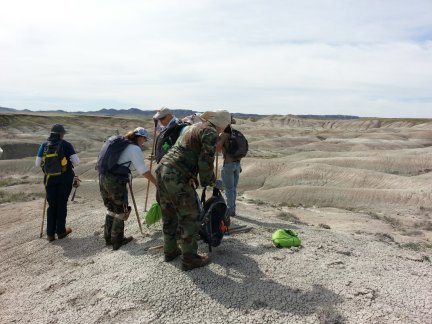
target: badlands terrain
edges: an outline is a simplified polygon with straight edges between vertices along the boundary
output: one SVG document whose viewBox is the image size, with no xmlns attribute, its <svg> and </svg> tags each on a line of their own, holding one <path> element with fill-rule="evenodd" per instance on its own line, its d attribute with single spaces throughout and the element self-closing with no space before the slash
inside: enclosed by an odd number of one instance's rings
<svg viewBox="0 0 432 324">
<path fill-rule="evenodd" d="M 143 226 L 144 236 L 140 232 L 134 213 L 126 223 L 126 234 L 135 236 L 134 241 L 115 252 L 104 246 L 103 229 L 105 210 L 99 194 L 95 161 L 104 139 L 117 132 L 121 133 L 139 126 L 151 129 L 153 121 L 141 118 L 22 114 L 0 114 L 0 145 L 4 151 L 0 163 L 0 323 L 344 323 L 432 323 L 432 120 L 367 119 L 345 120 L 310 120 L 292 116 L 239 119 L 236 127 L 249 138 L 250 150 L 248 157 L 243 160 L 238 202 L 238 216 L 232 219 L 233 225 L 246 225 L 252 229 L 248 232 L 226 236 L 221 246 L 212 250 L 210 266 L 182 273 L 179 260 L 164 264 L 161 252 L 151 248 L 162 243 L 161 225 Z M 45 140 L 53 123 L 63 123 L 69 131 L 65 138 L 73 143 L 82 162 L 75 170 L 82 182 L 74 201 L 69 203 L 68 224 L 75 230 L 68 238 L 50 243 L 39 237 L 44 197 L 41 171 L 33 165 L 38 144 Z M 302 242 L 301 248 L 277 249 L 271 243 L 271 235 L 277 228 L 289 228 L 297 231 Z M 141 219 L 145 217 L 144 208 L 147 182 L 135 176 L 133 188 Z M 151 186 L 148 207 L 154 202 L 155 190 Z M 151 141 L 143 153 L 147 158 L 151 151 Z M 208 253 L 207 246 L 200 244 L 200 253 Z"/>
</svg>

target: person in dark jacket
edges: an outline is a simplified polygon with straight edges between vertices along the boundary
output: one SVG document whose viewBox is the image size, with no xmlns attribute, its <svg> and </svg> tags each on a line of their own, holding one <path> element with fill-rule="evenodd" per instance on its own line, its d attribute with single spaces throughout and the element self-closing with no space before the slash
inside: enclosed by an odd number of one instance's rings
<svg viewBox="0 0 432 324">
<path fill-rule="evenodd" d="M 40 145 L 36 158 L 35 165 L 42 168 L 45 174 L 44 181 L 48 205 L 47 216 L 47 226 L 46 230 L 48 242 L 55 241 L 55 233 L 58 239 L 62 239 L 69 235 L 72 231 L 71 227 L 66 227 L 67 207 L 67 203 L 73 186 L 78 186 L 79 182 L 73 171 L 74 166 L 78 165 L 80 161 L 72 144 L 63 139 L 66 131 L 63 125 L 59 124 L 52 125 L 50 134 L 46 141 Z M 57 172 L 53 172 L 53 170 L 60 166 L 61 171 Z M 52 152 L 57 155 L 52 158 Z"/>
</svg>

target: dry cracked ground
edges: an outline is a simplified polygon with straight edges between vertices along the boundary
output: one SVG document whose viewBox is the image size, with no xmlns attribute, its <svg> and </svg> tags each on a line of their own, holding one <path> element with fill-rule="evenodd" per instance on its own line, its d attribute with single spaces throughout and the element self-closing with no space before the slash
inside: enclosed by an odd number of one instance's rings
<svg viewBox="0 0 432 324">
<path fill-rule="evenodd" d="M 151 127 L 151 121 L 142 119 L 85 116 L 0 114 L 0 145 L 5 151 L 0 162 L 0 323 L 189 323 L 193 321 L 210 323 L 432 323 L 432 121 L 369 119 L 347 120 L 306 120 L 290 116 L 240 120 L 237 126 L 250 140 L 250 155 L 244 159 L 239 190 L 238 216 L 232 220 L 235 225 L 248 225 L 252 231 L 229 235 L 211 254 L 212 263 L 207 267 L 188 272 L 181 272 L 179 260 L 164 264 L 160 251 L 151 249 L 162 242 L 160 224 L 140 231 L 134 214 L 126 223 L 126 232 L 137 239 L 116 252 L 104 246 L 103 234 L 104 208 L 100 197 L 94 164 L 103 140 L 109 135 L 142 125 Z M 68 223 L 75 229 L 70 237 L 50 243 L 39 237 L 44 195 L 40 171 L 32 165 L 38 144 L 46 138 L 50 125 L 55 122 L 65 123 L 69 130 L 67 137 L 75 146 L 83 163 L 75 170 L 83 181 L 74 201 L 69 203 Z M 271 243 L 271 233 L 279 228 L 289 228 L 298 232 L 303 244 L 301 248 L 277 249 Z M 137 176 L 134 181 L 134 191 L 141 219 L 144 215 L 146 182 Z M 149 205 L 154 201 L 154 188 L 150 188 Z M 200 244 L 200 253 L 208 253 L 206 245 Z M 143 154 L 149 156 L 149 148 Z"/>
</svg>

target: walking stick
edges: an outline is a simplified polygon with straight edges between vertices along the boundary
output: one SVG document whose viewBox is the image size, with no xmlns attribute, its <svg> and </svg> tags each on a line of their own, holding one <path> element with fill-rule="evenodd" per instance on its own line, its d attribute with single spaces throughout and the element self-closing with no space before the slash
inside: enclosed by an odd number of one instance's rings
<svg viewBox="0 0 432 324">
<path fill-rule="evenodd" d="M 154 120 L 154 125 L 153 142 L 152 151 L 151 155 L 150 166 L 150 174 L 152 170 L 152 168 L 153 162 L 155 150 L 156 140 L 156 133 L 158 120 Z M 144 210 L 146 213 L 147 209 L 147 205 L 149 192 L 150 183 L 150 180 L 148 180 L 147 187 L 146 197 L 145 202 Z"/>
<path fill-rule="evenodd" d="M 47 198 L 47 193 L 45 196 L 43 208 L 42 219 L 41 227 L 40 232 L 40 238 L 44 237 L 43 236 L 44 221 L 45 217 L 46 208 Z"/>
<path fill-rule="evenodd" d="M 75 201 L 74 200 L 76 193 L 77 188 L 75 188 L 73 194 L 71 198 L 71 201 Z"/>
<path fill-rule="evenodd" d="M 129 187 L 129 188 L 131 195 L 135 211 L 136 215 L 140 230 L 141 233 L 144 237 L 144 235 L 141 224 L 139 217 L 137 208 L 133 192 L 132 187 L 131 180 L 128 181 Z"/>
</svg>

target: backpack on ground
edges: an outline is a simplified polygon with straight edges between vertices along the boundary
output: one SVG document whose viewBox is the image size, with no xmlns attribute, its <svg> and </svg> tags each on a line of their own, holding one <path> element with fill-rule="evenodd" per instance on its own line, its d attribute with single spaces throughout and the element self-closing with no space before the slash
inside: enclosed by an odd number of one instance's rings
<svg viewBox="0 0 432 324">
<path fill-rule="evenodd" d="M 199 234 L 202 239 L 208 244 L 210 253 L 212 251 L 212 247 L 216 247 L 221 244 L 224 234 L 227 232 L 229 224 L 229 219 L 226 218 L 227 205 L 219 189 L 214 188 L 212 197 L 210 197 L 207 201 L 205 195 L 206 188 L 204 188 L 202 193 L 201 200 L 199 203 L 200 209 L 199 221 L 200 225 Z"/>
<path fill-rule="evenodd" d="M 67 160 L 64 153 L 62 141 L 54 141 L 56 142 L 48 141 L 46 144 L 43 151 L 41 166 L 44 173 L 47 177 L 46 182 L 48 182 L 48 178 L 54 176 L 58 176 L 67 171 Z"/>
<path fill-rule="evenodd" d="M 120 135 L 113 135 L 105 141 L 103 145 L 96 164 L 96 170 L 101 174 L 105 174 L 108 172 L 119 175 L 129 175 L 130 171 L 129 167 L 122 164 L 121 165 L 117 164 L 119 158 L 124 149 L 132 142 Z M 128 162 L 130 166 L 130 162 Z"/>
<path fill-rule="evenodd" d="M 292 230 L 288 229 L 277 229 L 272 235 L 272 241 L 274 245 L 278 248 L 286 248 L 297 247 L 301 245 L 301 241 L 298 237 L 297 233 Z"/>
<path fill-rule="evenodd" d="M 231 131 L 229 139 L 228 148 L 226 152 L 229 155 L 233 157 L 238 159 L 242 158 L 246 156 L 248 151 L 248 142 L 244 135 L 239 131 L 235 129 L 231 128 Z"/>
<path fill-rule="evenodd" d="M 180 135 L 182 129 L 190 124 L 181 122 L 182 121 L 178 121 L 161 131 L 156 140 L 155 149 L 155 160 L 158 164 L 162 158 L 175 143 Z"/>
</svg>

